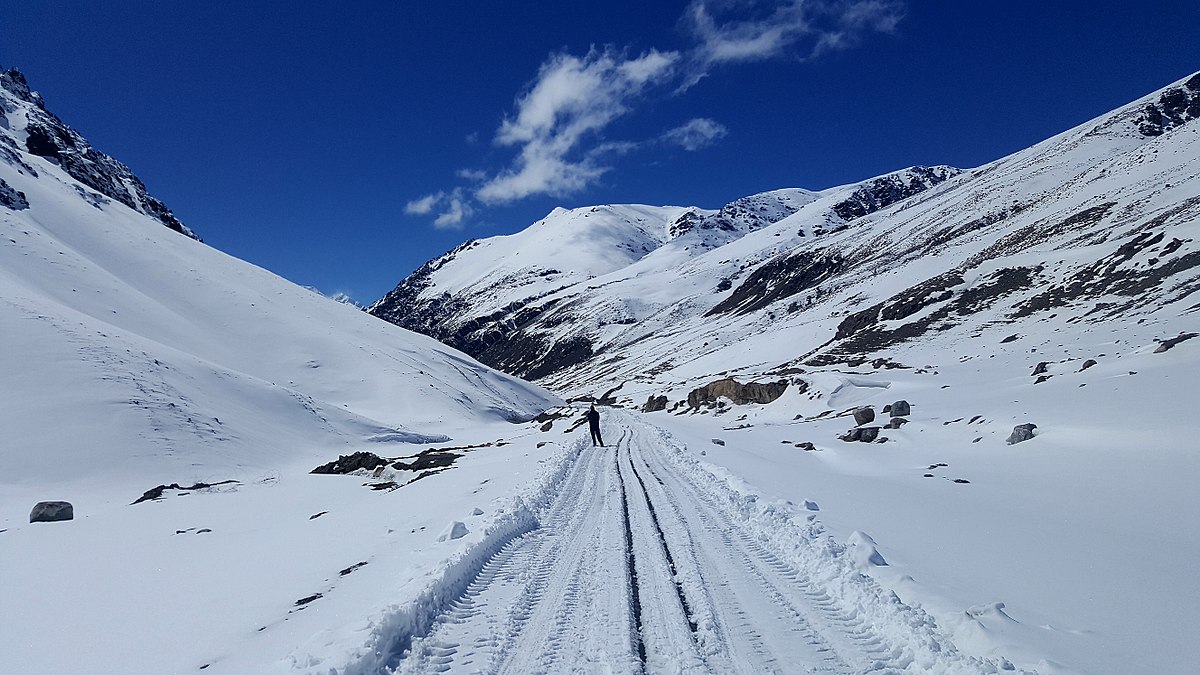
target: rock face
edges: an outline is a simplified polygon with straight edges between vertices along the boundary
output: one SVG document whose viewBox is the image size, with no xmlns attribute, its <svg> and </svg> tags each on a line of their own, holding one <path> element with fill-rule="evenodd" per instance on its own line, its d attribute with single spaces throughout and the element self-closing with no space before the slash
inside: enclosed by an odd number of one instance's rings
<svg viewBox="0 0 1200 675">
<path fill-rule="evenodd" d="M 952 167 L 942 166 L 929 167 L 917 166 L 902 174 L 884 176 L 868 182 L 832 208 L 833 212 L 846 221 L 857 219 L 883 209 L 891 205 L 920 193 L 927 189 L 959 174 L 961 170 Z"/>
<path fill-rule="evenodd" d="M 908 417 L 911 413 L 910 404 L 905 400 L 899 400 L 891 405 L 890 412 L 893 417 Z"/>
<path fill-rule="evenodd" d="M 853 415 L 856 425 L 862 425 L 874 421 L 876 415 L 872 407 L 861 407 L 854 411 Z"/>
<path fill-rule="evenodd" d="M 176 218 L 167 206 L 149 194 L 141 180 L 125 165 L 92 147 L 88 141 L 47 109 L 41 96 L 31 90 L 23 74 L 15 69 L 0 72 L 0 114 L 5 118 L 0 130 L 19 128 L 23 125 L 11 123 L 18 116 L 22 116 L 25 130 L 24 149 L 29 154 L 51 160 L 66 173 L 103 197 L 82 191 L 79 195 L 97 207 L 109 198 L 156 219 L 174 231 L 198 239 L 194 233 Z M 22 167 L 36 177 L 37 173 L 21 159 L 12 138 L 1 133 L 0 160 Z M 0 186 L 0 204 L 11 200 L 3 197 L 4 189 Z"/>
<path fill-rule="evenodd" d="M 1178 87 L 1169 88 L 1162 93 L 1157 101 L 1145 104 L 1136 122 L 1139 133 L 1145 136 L 1159 136 L 1193 119 L 1200 117 L 1200 74 L 1197 74 Z"/>
<path fill-rule="evenodd" d="M 38 522 L 51 522 L 73 520 L 73 506 L 70 502 L 62 501 L 46 501 L 37 503 L 31 511 L 29 518 L 29 523 Z"/>
<path fill-rule="evenodd" d="M 1007 441 L 1010 445 L 1028 440 L 1034 437 L 1034 430 L 1037 424 L 1027 423 L 1015 426 Z"/>
<path fill-rule="evenodd" d="M 772 383 L 753 383 L 741 384 L 732 378 L 724 378 L 693 390 L 688 394 L 688 405 L 693 408 L 712 403 L 722 397 L 729 399 L 736 405 L 742 405 L 752 403 L 764 404 L 771 403 L 782 395 L 788 386 L 788 381 L 784 380 Z"/>
</svg>

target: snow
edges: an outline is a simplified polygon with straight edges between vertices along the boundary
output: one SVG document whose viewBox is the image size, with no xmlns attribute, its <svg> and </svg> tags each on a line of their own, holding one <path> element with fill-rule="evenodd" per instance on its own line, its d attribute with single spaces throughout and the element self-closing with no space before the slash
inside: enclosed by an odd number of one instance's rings
<svg viewBox="0 0 1200 675">
<path fill-rule="evenodd" d="M 1195 123 L 1150 140 L 1126 134 L 1121 112 L 964 175 L 822 239 L 820 244 L 879 259 L 802 312 L 708 317 L 717 280 L 810 245 L 788 234 L 830 223 L 828 208 L 855 186 L 822 192 L 780 191 L 800 210 L 774 224 L 700 242 L 700 234 L 669 235 L 683 207 L 610 206 L 556 211 L 525 234 L 484 242 L 444 266 L 436 288 L 478 289 L 485 308 L 581 282 L 598 293 L 582 299 L 609 317 L 636 322 L 598 326 L 619 356 L 599 372 L 565 372 L 548 379 L 563 395 L 596 394 L 615 386 L 619 408 L 601 406 L 607 449 L 588 446 L 577 407 L 543 431 L 532 415 L 562 403 L 554 394 L 488 369 L 466 356 L 213 250 L 115 202 L 92 204 L 52 162 L 22 154 L 38 176 L 0 159 L 0 178 L 28 197 L 28 210 L 0 209 L 0 368 L 9 384 L 0 391 L 0 561 L 0 652 L 12 672 L 369 674 L 395 672 L 699 672 L 1184 673 L 1194 671 L 1190 606 L 1200 587 L 1189 566 L 1199 557 L 1200 459 L 1188 435 L 1200 339 L 1155 352 L 1161 340 L 1200 329 L 1193 284 L 1179 278 L 1143 305 L 1102 323 L 1075 321 L 1090 305 L 1013 321 L 1009 310 L 1045 288 L 1023 289 L 943 330 L 886 348 L 894 367 L 809 363 L 844 317 L 980 255 L 1017 229 L 1115 199 L 1141 223 L 1161 217 L 1186 247 L 1200 237 L 1195 220 L 1169 218 L 1171 209 L 1200 195 Z M 1101 222 L 1102 242 L 1066 245 L 1079 231 L 974 266 L 950 292 L 959 298 L 1004 267 L 1045 265 L 1045 283 L 1060 283 L 1130 239 Z M 650 394 L 681 400 L 694 387 L 725 376 L 791 385 L 771 404 L 634 413 Z M 408 462 L 428 449 L 458 455 L 449 467 L 313 476 L 313 467 L 361 450 Z M 913 405 L 907 423 L 878 443 L 841 442 L 857 406 L 881 407 L 903 398 Z M 1010 207 L 1015 198 L 1037 206 L 910 260 L 886 258 L 941 231 Z M 29 509 L 45 499 L 72 502 L 74 521 L 29 524 Z M 1037 423 L 1033 440 L 1006 445 L 1014 424 Z M 22 104 L 1 133 L 20 141 Z M 132 503 L 160 485 L 162 498 Z M 1029 375 L 1044 360 L 1049 380 Z"/>
</svg>

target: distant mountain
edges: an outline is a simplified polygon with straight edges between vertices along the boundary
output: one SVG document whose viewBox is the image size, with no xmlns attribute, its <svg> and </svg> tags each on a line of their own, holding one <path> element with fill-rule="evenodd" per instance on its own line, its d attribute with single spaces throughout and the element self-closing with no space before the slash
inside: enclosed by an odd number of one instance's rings
<svg viewBox="0 0 1200 675">
<path fill-rule="evenodd" d="M 948 167 L 914 167 L 859 183 L 816 192 L 787 189 L 740 199 L 715 212 L 683 207 L 607 206 L 556 211 L 519 234 L 469 242 L 423 266 L 368 309 L 373 314 L 460 348 L 490 365 L 569 393 L 596 393 L 620 386 L 644 392 L 676 392 L 731 371 L 757 378 L 831 365 L 898 364 L 901 346 L 942 344 L 951 339 L 1015 333 L 1034 321 L 1087 325 L 1115 321 L 1147 323 L 1196 312 L 1200 257 L 1193 225 L 1200 209 L 1200 73 L 1023 151 L 966 172 Z"/>
</svg>

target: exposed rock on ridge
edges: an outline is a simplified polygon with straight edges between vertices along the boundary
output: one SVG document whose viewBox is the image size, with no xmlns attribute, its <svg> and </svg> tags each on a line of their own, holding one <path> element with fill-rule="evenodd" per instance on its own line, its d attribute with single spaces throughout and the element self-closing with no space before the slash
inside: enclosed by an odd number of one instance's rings
<svg viewBox="0 0 1200 675">
<path fill-rule="evenodd" d="M 192 231 L 179 221 L 165 204 L 148 194 L 142 181 L 125 165 L 92 147 L 88 141 L 47 109 L 41 96 L 30 89 L 24 75 L 16 69 L 0 70 L 0 137 L 6 142 L 0 143 L 0 160 L 19 167 L 37 177 L 36 172 L 19 156 L 19 150 L 53 161 L 66 173 L 84 185 L 107 197 L 154 218 L 176 232 L 198 239 Z M 24 131 L 23 148 L 16 144 L 20 142 L 19 129 Z M 0 186 L 0 200 L 8 206 L 3 196 L 4 189 Z"/>
</svg>

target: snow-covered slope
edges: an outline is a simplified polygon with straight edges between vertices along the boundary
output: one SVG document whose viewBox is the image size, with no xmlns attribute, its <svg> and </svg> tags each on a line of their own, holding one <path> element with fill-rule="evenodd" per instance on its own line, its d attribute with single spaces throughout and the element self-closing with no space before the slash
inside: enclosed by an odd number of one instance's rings
<svg viewBox="0 0 1200 675">
<path fill-rule="evenodd" d="M 861 184 L 815 193 L 799 189 L 776 190 L 737 200 L 716 211 L 680 207 L 606 206 L 569 210 L 559 209 L 521 233 L 468 242 L 422 267 L 367 310 L 375 315 L 449 343 L 494 366 L 533 380 L 589 359 L 614 332 L 610 327 L 632 325 L 692 295 L 697 289 L 687 286 L 689 278 L 706 285 L 714 273 L 727 272 L 728 259 L 714 269 L 703 261 L 744 237 L 818 202 L 838 209 L 828 227 L 920 191 L 958 172 L 948 167 L 911 169 Z M 813 236 L 824 234 L 826 229 L 818 226 Z"/>
<path fill-rule="evenodd" d="M 438 426 L 449 419 L 520 418 L 537 413 L 548 400 L 541 391 L 492 372 L 427 338 L 392 327 L 180 235 L 122 203 L 98 197 L 64 169 L 63 157 L 40 156 L 24 149 L 36 119 L 51 118 L 34 95 L 15 96 L 13 83 L 24 80 L 10 72 L 0 93 L 6 122 L 0 128 L 4 152 L 0 177 L 22 202 L 0 209 L 4 240 L 0 252 L 5 333 L 4 370 L 20 382 L 20 394 L 4 408 L 6 437 L 30 452 L 4 454 L 0 474 L 21 479 L 86 475 L 98 469 L 124 469 L 131 461 L 177 468 L 201 463 L 243 465 L 314 449 L 295 447 L 296 436 L 351 442 L 367 436 L 414 439 L 446 435 Z M 109 420 L 81 446 L 73 420 Z M 72 132 L 58 135 L 77 147 L 85 144 Z"/>
<path fill-rule="evenodd" d="M 1173 233 L 1197 211 L 1195 116 L 1200 108 L 1200 78 L 1188 78 L 1024 151 L 964 173 L 945 167 L 907 169 L 861 183 L 818 192 L 782 191 L 738 200 L 721 211 L 727 227 L 713 227 L 714 214 L 684 209 L 660 241 L 586 223 L 586 215 L 618 213 L 633 206 L 560 211 L 518 235 L 472 242 L 426 265 L 368 310 L 379 316 L 435 336 L 503 369 L 539 380 L 564 392 L 593 393 L 631 381 L 666 383 L 754 365 L 727 351 L 731 342 L 789 336 L 785 361 L 824 363 L 868 360 L 894 343 L 966 323 L 1002 330 L 1001 324 L 1062 314 L 1067 305 L 1086 304 L 1087 320 L 1126 318 L 1160 308 L 1190 288 L 1196 248 L 1188 238 Z M 583 242 L 575 256 L 563 257 L 554 243 L 563 238 Z M 676 373 L 670 356 L 685 350 L 690 364 Z M 984 308 L 996 309 L 1000 320 L 981 319 Z M 502 256 L 503 284 L 491 271 Z M 695 367 L 698 358 L 722 365 Z M 1043 254 L 1063 250 L 1055 261 Z M 553 267 L 544 282 L 536 276 Z M 631 246 L 638 254 L 618 255 Z"/>
<path fill-rule="evenodd" d="M 0 368 L 5 382 L 0 391 L 0 559 L 4 560 L 0 584 L 0 647 L 6 672 L 180 672 L 179 663 L 217 655 L 277 613 L 285 616 L 292 603 L 329 573 L 392 547 L 405 553 L 399 568 L 410 565 L 431 542 L 379 537 L 405 509 L 420 519 L 440 518 L 397 499 L 440 504 L 417 486 L 389 499 L 352 481 L 307 474 L 313 467 L 360 450 L 388 457 L 408 456 L 454 437 L 457 445 L 493 443 L 557 400 L 543 390 L 494 371 L 426 336 L 410 333 L 198 242 L 122 165 L 98 153 L 45 109 L 16 71 L 0 75 Z M 67 523 L 28 523 L 31 507 L 46 499 L 72 502 L 76 519 Z M 161 500 L 130 504 L 155 486 L 168 486 Z M 357 599 L 356 612 L 380 601 L 366 593 Z M 389 472 L 401 486 L 419 471 Z M 308 516 L 322 510 L 332 513 L 311 525 Z M 283 638 L 291 649 L 308 633 Z M 435 562 L 449 552 L 429 552 Z M 55 647 L 65 636 L 72 648 Z M 494 483 L 512 485 L 503 474 Z"/>
</svg>

